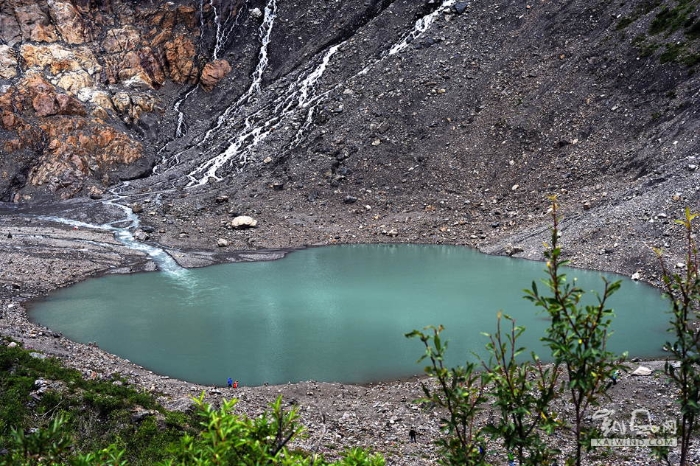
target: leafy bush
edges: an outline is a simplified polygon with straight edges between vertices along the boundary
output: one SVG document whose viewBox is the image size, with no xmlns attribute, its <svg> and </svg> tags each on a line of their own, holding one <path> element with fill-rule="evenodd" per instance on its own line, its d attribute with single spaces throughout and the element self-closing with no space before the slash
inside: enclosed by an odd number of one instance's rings
<svg viewBox="0 0 700 466">
<path fill-rule="evenodd" d="M 666 347 L 677 361 L 666 361 L 665 371 L 679 391 L 678 403 L 681 409 L 681 419 L 678 426 L 681 439 L 681 447 L 680 466 L 688 465 L 692 433 L 697 429 L 698 414 L 700 415 L 700 331 L 699 323 L 700 303 L 700 281 L 698 253 L 692 222 L 698 215 L 685 208 L 685 219 L 675 221 L 684 227 L 686 240 L 686 256 L 683 271 L 678 273 L 672 273 L 662 258 L 662 250 L 656 250 L 663 272 L 663 281 L 665 292 L 671 303 L 671 332 L 675 340 L 666 343 Z M 659 449 L 660 456 L 664 456 L 668 449 Z"/>
<path fill-rule="evenodd" d="M 270 406 L 271 410 L 254 419 L 231 413 L 238 400 L 224 401 L 218 410 L 204 402 L 204 394 L 195 401 L 203 430 L 197 435 L 185 435 L 168 449 L 168 458 L 156 463 L 162 466 L 186 465 L 289 466 L 295 465 L 302 466 L 384 466 L 385 462 L 381 455 L 371 454 L 361 449 L 349 449 L 338 462 L 328 463 L 320 456 L 308 454 L 302 451 L 289 451 L 285 445 L 304 429 L 298 422 L 298 413 L 296 409 L 284 411 L 281 396 Z M 18 429 L 13 429 L 7 443 L 7 453 L 0 456 L 0 466 L 26 466 L 64 464 L 76 466 L 95 466 L 99 465 L 124 466 L 128 464 L 126 450 L 115 443 L 93 452 L 76 454 L 70 447 L 73 440 L 65 430 L 66 420 L 63 416 L 56 416 L 47 428 L 28 433 Z M 153 422 L 146 420 L 137 435 L 147 439 L 153 436 L 151 431 L 158 429 Z M 156 464 L 148 460 L 143 464 Z M 150 449 L 161 445 L 150 445 Z"/>
<path fill-rule="evenodd" d="M 428 327 L 428 333 L 415 330 L 405 336 L 420 338 L 426 348 L 421 360 L 429 359 L 430 364 L 424 371 L 438 383 L 435 391 L 424 385 L 426 399 L 445 409 L 447 415 L 442 421 L 446 436 L 438 440 L 445 465 L 485 465 L 483 442 L 487 433 L 501 441 L 509 456 L 517 456 L 521 465 L 541 465 L 554 464 L 556 451 L 548 446 L 542 435 L 551 434 L 555 429 L 565 427 L 551 411 L 550 403 L 564 393 L 574 408 L 573 432 L 576 440 L 575 454 L 567 462 L 580 466 L 587 433 L 582 422 L 589 407 L 596 405 L 609 386 L 607 382 L 622 368 L 625 355 L 618 356 L 606 350 L 613 313 L 606 305 L 606 301 L 621 285 L 604 281 L 604 290 L 596 305 L 582 305 L 583 290 L 568 282 L 561 268 L 567 264 L 560 249 L 556 198 L 552 198 L 552 216 L 551 243 L 544 252 L 547 263 L 546 293 L 541 293 L 535 281 L 524 297 L 546 312 L 551 322 L 542 340 L 551 351 L 554 366 L 545 369 L 533 352 L 530 361 L 519 362 L 515 359 L 525 351 L 516 342 L 525 329 L 517 326 L 508 316 L 498 315 L 496 334 L 488 336 L 490 341 L 486 347 L 491 356 L 488 362 L 482 361 L 484 371 L 478 374 L 474 362 L 453 368 L 445 368 L 444 361 L 447 344 L 440 339 L 441 327 Z M 477 414 L 484 409 L 488 400 L 499 410 L 499 419 L 481 428 L 476 421 Z M 510 332 L 504 333 L 500 325 L 503 318 L 511 323 Z M 565 380 L 559 380 L 560 368 L 567 376 Z"/>
</svg>

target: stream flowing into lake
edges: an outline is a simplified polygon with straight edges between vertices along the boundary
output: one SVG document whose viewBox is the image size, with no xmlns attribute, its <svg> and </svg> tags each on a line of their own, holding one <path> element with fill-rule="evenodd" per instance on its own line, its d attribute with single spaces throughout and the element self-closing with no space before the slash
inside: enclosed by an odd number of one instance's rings
<svg viewBox="0 0 700 466">
<path fill-rule="evenodd" d="M 415 363 L 424 351 L 420 341 L 403 337 L 409 331 L 431 325 L 445 325 L 444 336 L 450 340 L 449 364 L 459 364 L 472 357 L 471 352 L 483 353 L 487 339 L 480 332 L 494 332 L 497 312 L 501 309 L 527 328 L 521 345 L 534 349 L 545 359 L 546 354 L 539 341 L 549 320 L 523 298 L 523 289 L 544 278 L 544 263 L 485 255 L 466 247 L 431 245 L 347 245 L 303 249 L 276 261 L 230 263 L 188 271 L 187 277 L 158 272 L 98 277 L 55 292 L 31 307 L 30 318 L 79 342 L 95 341 L 100 347 L 161 374 L 202 384 L 223 385 L 229 376 L 246 385 L 273 384 L 310 380 L 355 383 L 395 379 L 422 373 L 422 365 Z M 667 304 L 655 288 L 614 275 L 602 274 L 609 279 L 623 279 L 623 287 L 609 302 L 616 312 L 610 347 L 615 352 L 629 351 L 631 356 L 648 357 L 661 356 L 668 321 Z M 601 272 L 567 268 L 568 278 L 585 290 L 602 290 Z"/>
</svg>

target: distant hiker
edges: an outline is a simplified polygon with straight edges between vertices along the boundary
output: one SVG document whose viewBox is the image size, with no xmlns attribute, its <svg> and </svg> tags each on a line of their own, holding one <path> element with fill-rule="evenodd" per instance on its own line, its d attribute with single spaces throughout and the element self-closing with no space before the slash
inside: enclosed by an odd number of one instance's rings
<svg viewBox="0 0 700 466">
<path fill-rule="evenodd" d="M 417 434 L 416 430 L 412 427 L 411 428 L 409 431 L 409 439 L 411 443 L 416 443 L 417 440 L 416 439 Z"/>
<path fill-rule="evenodd" d="M 8 231 L 7 237 L 8 239 L 12 239 L 12 234 L 9 232 Z"/>
<path fill-rule="evenodd" d="M 239 384 L 238 380 L 235 380 L 233 384 L 233 388 L 236 389 L 238 388 Z"/>
<path fill-rule="evenodd" d="M 509 451 L 507 455 L 508 457 L 508 466 L 515 466 L 515 457 L 512 452 Z"/>
<path fill-rule="evenodd" d="M 615 370 L 611 375 L 610 377 L 610 381 L 608 383 L 606 387 L 606 389 L 609 389 L 612 385 L 616 385 L 620 374 L 619 370 Z"/>
<path fill-rule="evenodd" d="M 611 378 L 612 380 L 613 385 L 616 385 L 617 383 L 618 378 L 620 374 L 619 370 L 615 370 L 612 374 Z"/>
<path fill-rule="evenodd" d="M 227 380 L 227 382 L 228 388 L 232 388 L 233 382 L 232 378 L 229 377 Z"/>
</svg>

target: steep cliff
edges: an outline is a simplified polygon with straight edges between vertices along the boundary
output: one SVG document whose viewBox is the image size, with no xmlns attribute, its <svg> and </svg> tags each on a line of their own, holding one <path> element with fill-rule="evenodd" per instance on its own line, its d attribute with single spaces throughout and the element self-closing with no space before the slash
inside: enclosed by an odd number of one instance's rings
<svg viewBox="0 0 700 466">
<path fill-rule="evenodd" d="M 1 190 L 4 200 L 24 200 L 19 193 L 26 189 L 28 199 L 34 193 L 49 193 L 62 198 L 98 192 L 120 180 L 148 175 L 153 159 L 141 140 L 155 134 L 163 112 L 164 99 L 155 92 L 168 82 L 181 86 L 196 84 L 203 70 L 211 69 L 207 23 L 216 14 L 235 18 L 242 6 L 241 2 L 229 2 L 214 13 L 214 5 L 178 5 L 167 3 L 117 1 L 32 1 L 12 0 L 0 5 L 0 71 L 3 150 Z M 206 84 L 209 89 L 227 73 L 206 74 Z"/>
</svg>

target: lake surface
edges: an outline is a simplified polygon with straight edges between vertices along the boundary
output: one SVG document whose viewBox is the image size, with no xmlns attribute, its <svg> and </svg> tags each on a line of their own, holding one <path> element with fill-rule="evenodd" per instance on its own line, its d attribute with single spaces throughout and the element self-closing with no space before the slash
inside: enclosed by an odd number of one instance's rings
<svg viewBox="0 0 700 466">
<path fill-rule="evenodd" d="M 494 332 L 499 309 L 516 318 L 518 324 L 528 327 L 521 343 L 547 357 L 539 341 L 549 321 L 529 302 L 523 299 L 523 289 L 544 278 L 544 263 L 485 255 L 466 247 L 430 245 L 345 245 L 299 250 L 278 261 L 225 264 L 171 274 L 156 272 L 95 278 L 51 294 L 46 300 L 32 305 L 31 319 L 79 342 L 96 341 L 100 347 L 161 374 L 202 384 L 223 385 L 229 376 L 246 385 L 274 384 L 307 380 L 359 383 L 400 378 L 422 373 L 422 366 L 415 363 L 425 350 L 418 339 L 406 339 L 403 334 L 430 325 L 445 325 L 451 365 L 463 363 L 473 350 L 485 354 L 483 348 L 487 341 L 479 332 Z M 667 335 L 668 305 L 655 288 L 607 273 L 609 279 L 624 279 L 623 287 L 609 302 L 616 312 L 610 348 L 616 352 L 629 351 L 632 356 L 646 357 L 659 356 Z M 601 273 L 568 268 L 568 280 L 576 279 L 582 289 L 603 291 Z"/>
</svg>

